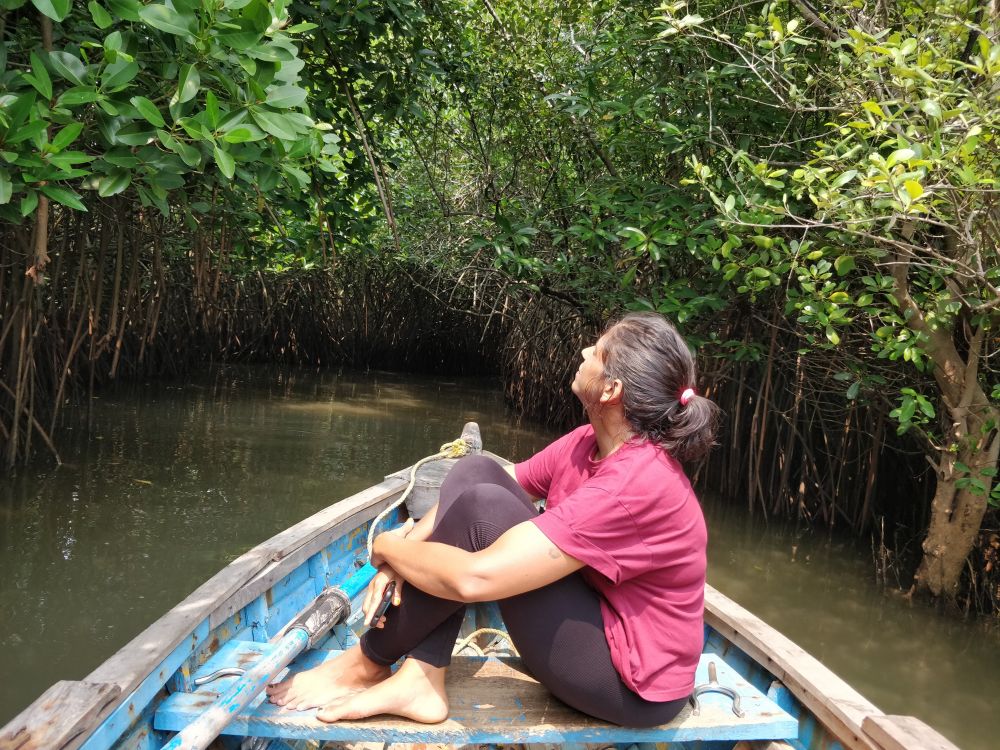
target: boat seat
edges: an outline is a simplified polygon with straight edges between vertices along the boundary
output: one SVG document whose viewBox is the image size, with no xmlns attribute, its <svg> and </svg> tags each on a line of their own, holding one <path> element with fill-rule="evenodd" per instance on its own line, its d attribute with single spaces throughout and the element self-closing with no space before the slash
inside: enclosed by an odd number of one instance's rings
<svg viewBox="0 0 1000 750">
<path fill-rule="evenodd" d="M 694 714 L 689 704 L 673 722 L 653 728 L 624 728 L 594 719 L 564 705 L 524 671 L 518 659 L 456 656 L 447 674 L 450 717 L 441 724 L 427 725 L 387 716 L 327 724 L 315 719 L 315 711 L 287 711 L 267 702 L 263 693 L 230 723 L 223 734 L 289 739 L 304 739 L 349 742 L 476 744 L 487 743 L 569 743 L 680 742 L 703 740 L 783 740 L 797 736 L 797 721 L 733 671 L 717 655 L 703 654 L 696 678 L 698 686 L 708 682 L 708 663 L 715 661 L 718 684 L 738 690 L 744 717 L 735 716 L 730 698 L 716 693 L 700 696 L 700 713 Z M 237 677 L 223 677 L 187 692 L 177 692 L 169 696 L 155 713 L 154 726 L 157 730 L 180 731 L 204 711 Z M 246 641 L 229 641 L 192 676 L 192 680 L 227 667 L 247 667 L 269 649 L 271 644 Z M 342 652 L 317 650 L 304 653 L 288 668 L 291 672 L 312 668 Z"/>
</svg>

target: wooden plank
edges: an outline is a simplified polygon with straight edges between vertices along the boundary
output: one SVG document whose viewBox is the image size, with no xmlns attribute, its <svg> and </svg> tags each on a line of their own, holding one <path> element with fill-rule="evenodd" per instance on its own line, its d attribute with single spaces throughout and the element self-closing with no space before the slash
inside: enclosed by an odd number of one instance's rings
<svg viewBox="0 0 1000 750">
<path fill-rule="evenodd" d="M 120 692 L 118 686 L 89 682 L 61 681 L 51 687 L 6 725 L 0 733 L 0 750 L 68 750 L 79 745 L 83 735 L 95 721 L 108 714 Z"/>
<path fill-rule="evenodd" d="M 717 664 L 719 683 L 738 689 L 746 716 L 740 719 L 733 714 L 731 700 L 719 694 L 702 695 L 700 715 L 694 715 L 689 707 L 674 721 L 662 727 L 641 729 L 617 727 L 586 716 L 561 703 L 525 672 L 518 660 L 455 657 L 447 675 L 451 707 L 448 721 L 431 726 L 394 718 L 381 718 L 330 725 L 316 720 L 314 711 L 289 712 L 265 702 L 261 695 L 226 729 L 226 733 L 314 740 L 452 743 L 625 742 L 653 741 L 664 742 L 786 738 L 795 737 L 798 723 L 716 657 L 707 655 L 699 667 L 698 683 L 706 682 L 709 660 Z M 231 685 L 236 678 L 222 678 L 191 694 L 173 694 L 162 704 L 153 721 L 157 729 L 176 731 L 183 727 Z M 252 664 L 273 646 L 246 642 L 228 644 L 202 668 L 207 673 L 223 667 Z M 297 659 L 292 671 L 312 668 L 338 656 L 340 652 L 311 651 Z"/>
<path fill-rule="evenodd" d="M 705 599 L 705 621 L 714 629 L 770 672 L 785 685 L 801 704 L 819 720 L 845 747 L 860 750 L 875 750 L 875 743 L 862 730 L 862 724 L 866 718 L 884 715 L 879 709 L 821 663 L 785 636 L 710 586 L 706 586 Z"/>
<path fill-rule="evenodd" d="M 864 732 L 878 743 L 883 750 L 959 750 L 956 746 L 939 733 L 913 716 L 885 715 L 865 718 L 862 727 Z"/>
<path fill-rule="evenodd" d="M 202 644 L 209 640 L 208 618 L 204 618 L 188 637 L 181 641 L 140 683 L 132 693 L 118 700 L 111 713 L 94 727 L 82 741 L 82 750 L 106 750 L 116 744 L 125 733 L 135 726 L 142 716 L 147 714 L 150 703 L 172 676 Z"/>
</svg>

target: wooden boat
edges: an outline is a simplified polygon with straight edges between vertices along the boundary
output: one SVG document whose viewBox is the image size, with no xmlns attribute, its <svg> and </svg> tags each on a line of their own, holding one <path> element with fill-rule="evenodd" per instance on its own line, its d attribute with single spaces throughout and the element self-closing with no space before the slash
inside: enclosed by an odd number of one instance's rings
<svg viewBox="0 0 1000 750">
<path fill-rule="evenodd" d="M 251 750 L 317 747 L 325 743 L 429 743 L 455 745 L 581 745 L 725 750 L 954 749 L 949 742 L 914 717 L 887 716 L 798 646 L 710 586 L 706 592 L 705 645 L 696 683 L 709 691 L 667 726 L 643 729 L 607 725 L 567 708 L 531 679 L 502 644 L 494 655 L 457 655 L 449 672 L 450 719 L 431 726 L 386 717 L 332 724 L 317 722 L 313 711 L 293 712 L 277 709 L 258 694 L 246 708 L 229 715 L 215 746 Z M 352 601 L 351 614 L 322 636 L 322 642 L 293 661 L 291 669 L 307 668 L 332 657 L 355 641 L 361 626 L 360 602 L 364 588 L 367 530 L 376 516 L 398 499 L 409 483 L 407 469 L 306 519 L 242 555 L 191 594 L 83 680 L 58 682 L 0 731 L 0 750 L 108 750 L 143 750 L 162 747 L 244 679 L 228 670 L 252 667 L 271 657 L 297 615 L 328 587 L 340 587 Z M 495 604 L 468 608 L 465 630 L 501 625 Z M 416 494 L 432 495 L 438 480 L 422 475 Z M 407 510 L 402 506 L 387 516 L 388 525 L 402 523 Z M 479 648 L 499 639 L 491 634 L 480 637 Z M 725 691 L 736 691 L 738 707 Z"/>
</svg>

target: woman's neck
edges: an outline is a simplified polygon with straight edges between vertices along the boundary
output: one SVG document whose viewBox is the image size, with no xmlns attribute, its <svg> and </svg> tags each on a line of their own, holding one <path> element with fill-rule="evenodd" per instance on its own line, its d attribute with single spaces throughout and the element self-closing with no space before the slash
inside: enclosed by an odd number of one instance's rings
<svg viewBox="0 0 1000 750">
<path fill-rule="evenodd" d="M 596 460 L 603 459 L 614 453 L 632 437 L 632 432 L 630 426 L 625 418 L 623 409 L 611 407 L 603 409 L 599 412 L 588 410 L 588 416 L 591 424 L 594 429 L 597 446 Z"/>
</svg>

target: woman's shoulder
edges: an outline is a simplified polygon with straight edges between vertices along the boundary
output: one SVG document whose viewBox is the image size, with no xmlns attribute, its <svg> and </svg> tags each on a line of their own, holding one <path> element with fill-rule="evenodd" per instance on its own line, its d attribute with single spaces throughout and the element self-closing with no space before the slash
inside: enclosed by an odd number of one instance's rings
<svg viewBox="0 0 1000 750">
<path fill-rule="evenodd" d="M 551 447 L 557 447 L 562 454 L 567 457 L 581 452 L 589 455 L 596 441 L 593 427 L 589 424 L 585 424 L 567 433 L 551 444 Z"/>
<path fill-rule="evenodd" d="M 686 493 L 692 492 L 690 482 L 681 464 L 662 446 L 652 441 L 642 440 L 628 444 L 625 448 L 610 457 L 619 456 L 617 461 L 609 462 L 607 475 L 607 479 L 616 485 L 608 488 L 614 492 L 626 496 L 637 496 L 667 494 L 676 496 L 679 491 Z"/>
</svg>

